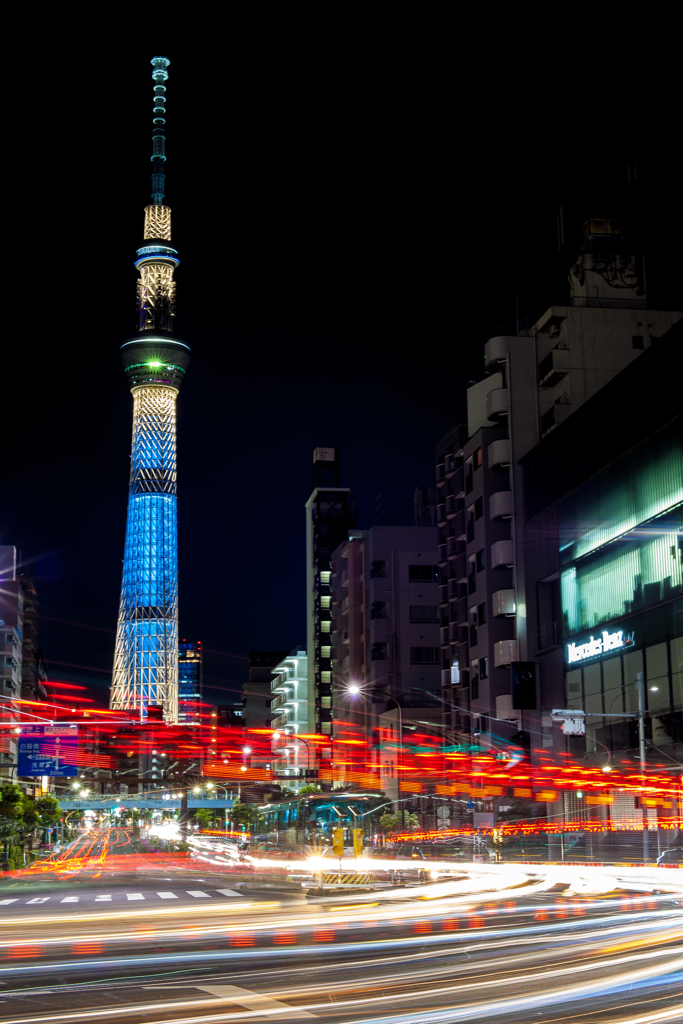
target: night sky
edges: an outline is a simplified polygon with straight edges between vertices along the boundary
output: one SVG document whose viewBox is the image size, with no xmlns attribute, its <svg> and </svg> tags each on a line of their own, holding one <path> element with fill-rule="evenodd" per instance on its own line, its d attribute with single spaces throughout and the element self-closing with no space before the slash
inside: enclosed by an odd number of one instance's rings
<svg viewBox="0 0 683 1024">
<path fill-rule="evenodd" d="M 465 418 L 465 387 L 484 373 L 483 346 L 491 335 L 515 332 L 514 320 L 568 300 L 567 268 L 587 216 L 622 216 L 646 254 L 650 306 L 675 309 L 681 232 L 675 136 L 653 80 L 615 111 L 535 76 L 520 75 L 512 57 L 480 85 L 426 27 L 404 25 L 389 39 L 375 25 L 357 33 L 345 27 L 323 49 L 285 23 L 242 26 L 213 45 L 179 45 L 175 38 L 135 36 L 135 50 L 54 49 L 42 55 L 40 84 L 18 90 L 6 124 L 16 155 L 4 245 L 11 258 L 5 305 L 11 329 L 4 346 L 1 543 L 16 545 L 39 582 L 41 641 L 53 678 L 109 686 L 126 518 L 132 403 L 119 360 L 119 345 L 136 332 L 134 250 L 142 242 L 143 208 L 150 202 L 152 55 L 169 56 L 166 201 L 173 211 L 173 240 L 179 250 L 177 335 L 192 346 L 193 360 L 179 399 L 179 512 L 180 636 L 204 641 L 207 697 L 230 700 L 246 677 L 248 651 L 291 648 L 305 639 L 304 503 L 309 494 L 313 446 L 341 443 L 341 480 L 357 494 L 360 527 L 372 526 L 382 505 L 406 506 L 416 486 L 433 486 L 434 444 L 451 425 Z M 567 245 L 558 253 L 557 212 L 563 206 Z"/>
</svg>

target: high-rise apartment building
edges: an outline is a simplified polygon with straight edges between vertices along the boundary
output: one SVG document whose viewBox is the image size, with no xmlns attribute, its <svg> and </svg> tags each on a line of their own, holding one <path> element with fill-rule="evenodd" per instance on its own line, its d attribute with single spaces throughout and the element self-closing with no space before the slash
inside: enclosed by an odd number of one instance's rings
<svg viewBox="0 0 683 1024">
<path fill-rule="evenodd" d="M 442 676 L 452 711 L 451 724 L 468 732 L 488 729 L 509 735 L 513 729 L 540 737 L 542 692 L 538 693 L 537 710 L 512 707 L 510 664 L 534 660 L 539 650 L 559 642 L 560 586 L 554 535 L 524 529 L 528 486 L 521 460 L 599 393 L 615 376 L 635 362 L 680 318 L 681 313 L 647 309 L 643 261 L 626 242 L 619 222 L 590 219 L 584 226 L 584 240 L 570 273 L 571 296 L 567 306 L 552 306 L 529 328 L 516 335 L 490 338 L 485 347 L 486 376 L 468 389 L 468 424 L 447 434 L 437 445 L 439 563 L 441 572 Z M 539 674 L 541 690 L 550 684 L 544 672 Z M 550 466 L 548 473 L 565 473 L 563 466 Z M 604 430 L 619 430 L 618 424 L 606 421 Z M 546 573 L 537 568 L 545 561 Z"/>
<path fill-rule="evenodd" d="M 38 616 L 37 595 L 35 582 L 31 576 L 23 573 L 19 576 L 24 596 L 22 663 L 22 698 L 33 701 L 47 701 L 47 668 L 42 650 L 38 647 Z"/>
<path fill-rule="evenodd" d="M 0 779 L 8 780 L 16 778 L 17 744 L 11 730 L 12 723 L 16 721 L 19 705 L 14 702 L 21 699 L 23 630 L 24 626 L 24 596 L 22 586 L 17 576 L 17 553 L 14 546 L 2 545 L 0 549 L 0 646 L 2 652 L 2 660 L 0 664 L 0 702 L 3 706 L 2 715 L 6 726 L 0 735 Z"/>
<path fill-rule="evenodd" d="M 339 472 L 338 449 L 317 447 L 313 454 L 312 492 L 306 504 L 306 592 L 307 596 L 308 716 L 313 731 L 331 736 L 333 686 L 332 667 L 331 559 L 333 550 L 347 538 L 349 528 L 355 526 L 356 516 L 354 499 L 350 489 L 339 486 Z"/>
<path fill-rule="evenodd" d="M 183 639 L 179 644 L 178 661 L 178 724 L 186 724 L 197 725 L 201 724 L 200 716 L 202 712 L 202 671 L 203 663 L 201 641 L 189 642 Z"/>
<path fill-rule="evenodd" d="M 137 251 L 135 265 L 138 272 L 138 334 L 121 345 L 121 357 L 134 400 L 132 451 L 123 574 L 110 703 L 113 709 L 133 711 L 142 723 L 147 719 L 149 706 L 162 708 L 166 722 L 178 722 L 178 622 L 176 451 L 176 399 L 189 364 L 190 346 L 174 337 L 175 297 L 174 271 L 179 264 L 178 251 L 171 246 L 171 209 L 165 205 L 165 98 L 169 61 L 161 56 L 152 59 L 153 72 L 152 205 L 145 207 L 143 243 Z"/>
<path fill-rule="evenodd" d="M 284 779 L 287 786 L 298 790 L 301 781 L 315 772 L 315 750 L 306 735 L 310 732 L 308 716 L 310 708 L 307 698 L 308 690 L 308 660 L 305 648 L 296 648 L 274 667 L 271 685 L 271 726 L 273 730 L 272 749 L 274 753 L 272 768 L 276 776 Z"/>
</svg>

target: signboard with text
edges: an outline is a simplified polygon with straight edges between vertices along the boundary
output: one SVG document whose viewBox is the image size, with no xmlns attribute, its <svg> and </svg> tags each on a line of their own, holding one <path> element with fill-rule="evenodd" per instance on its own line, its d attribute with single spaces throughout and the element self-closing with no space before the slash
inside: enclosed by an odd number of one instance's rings
<svg viewBox="0 0 683 1024">
<path fill-rule="evenodd" d="M 53 726 L 24 726 L 18 738 L 18 763 L 17 772 L 18 776 L 41 776 L 56 777 L 77 776 L 78 772 L 77 762 L 78 756 L 78 726 L 55 725 Z"/>
<path fill-rule="evenodd" d="M 566 643 L 565 648 L 565 659 L 567 664 L 581 663 L 634 647 L 635 643 L 635 633 L 626 631 L 622 629 L 606 629 L 593 632 L 589 637 Z"/>
</svg>

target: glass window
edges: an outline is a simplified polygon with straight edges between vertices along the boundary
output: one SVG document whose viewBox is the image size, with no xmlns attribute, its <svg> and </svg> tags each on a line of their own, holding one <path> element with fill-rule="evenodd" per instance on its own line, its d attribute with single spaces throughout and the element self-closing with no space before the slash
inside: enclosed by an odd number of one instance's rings
<svg viewBox="0 0 683 1024">
<path fill-rule="evenodd" d="M 602 714 L 601 677 L 601 667 L 599 663 L 584 666 L 584 679 L 585 709 L 588 714 L 592 712 Z M 602 725 L 602 721 L 598 724 Z"/>
<path fill-rule="evenodd" d="M 622 674 L 621 657 L 614 657 L 605 660 L 602 664 L 603 674 L 604 709 L 606 713 L 623 713 Z"/>
<path fill-rule="evenodd" d="M 663 643 L 646 648 L 647 688 L 647 706 L 650 711 L 664 710 L 668 712 L 670 704 L 669 692 L 667 643 Z"/>
<path fill-rule="evenodd" d="M 638 697 L 635 683 L 637 673 L 643 671 L 643 662 L 642 651 L 632 651 L 623 656 L 623 660 L 626 712 L 638 712 Z"/>
<path fill-rule="evenodd" d="M 409 565 L 409 581 L 425 581 L 438 580 L 438 566 L 426 565 Z"/>
<path fill-rule="evenodd" d="M 679 708 L 683 707 L 683 637 L 674 638 L 670 643 L 671 663 L 673 691 L 673 704 L 674 708 Z"/>
<path fill-rule="evenodd" d="M 566 673 L 566 692 L 567 690 L 566 702 L 567 708 L 583 708 L 581 677 L 581 669 L 577 669 Z"/>
</svg>

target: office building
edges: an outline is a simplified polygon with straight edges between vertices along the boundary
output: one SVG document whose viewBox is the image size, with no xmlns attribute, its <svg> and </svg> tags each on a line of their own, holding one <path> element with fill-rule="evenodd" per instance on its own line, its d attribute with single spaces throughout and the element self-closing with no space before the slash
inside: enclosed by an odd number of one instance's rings
<svg viewBox="0 0 683 1024">
<path fill-rule="evenodd" d="M 201 641 L 189 642 L 183 639 L 179 644 L 178 661 L 178 724 L 201 725 L 202 703 L 202 669 L 203 665 Z"/>
<path fill-rule="evenodd" d="M 355 502 L 349 488 L 339 486 L 339 470 L 338 449 L 317 447 L 313 454 L 312 492 L 306 504 L 306 564 L 308 687 L 308 719 L 315 732 L 331 736 L 332 702 L 332 649 L 331 636 L 332 625 L 330 580 L 332 551 L 348 537 L 348 531 L 356 522 Z"/>
<path fill-rule="evenodd" d="M 0 701 L 3 707 L 2 714 L 6 726 L 0 735 L 0 779 L 5 781 L 16 780 L 17 746 L 16 740 L 11 731 L 12 723 L 16 722 L 19 706 L 14 702 L 21 698 L 23 629 L 24 625 L 24 595 L 22 586 L 17 575 L 17 552 L 13 546 L 3 545 L 0 549 L 0 639 L 2 643 L 2 660 L 0 664 Z"/>
<path fill-rule="evenodd" d="M 176 449 L 176 399 L 189 363 L 189 345 L 174 337 L 175 297 L 174 271 L 179 264 L 178 251 L 171 246 L 171 209 L 165 205 L 165 97 L 169 60 L 156 56 L 153 61 L 152 205 L 145 207 L 143 244 L 137 250 L 135 265 L 138 272 L 138 334 L 120 346 L 124 369 L 134 399 L 131 468 L 122 583 L 110 703 L 112 709 L 133 712 L 142 724 L 147 718 L 149 706 L 161 708 L 168 724 L 178 722 L 178 623 Z"/>
<path fill-rule="evenodd" d="M 428 526 L 374 526 L 366 531 L 352 530 L 333 553 L 331 581 L 333 626 L 333 704 L 334 770 L 330 778 L 335 785 L 356 784 L 368 788 L 384 789 L 393 799 L 399 794 L 396 754 L 401 728 L 419 721 L 426 727 L 441 725 L 439 623 L 439 578 L 436 529 Z"/>
</svg>

